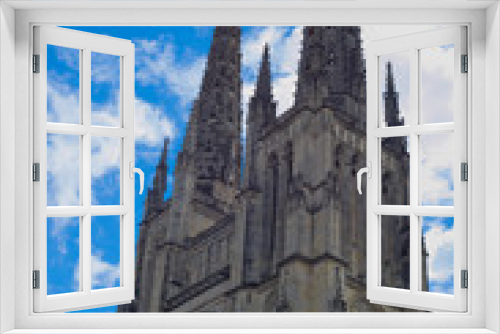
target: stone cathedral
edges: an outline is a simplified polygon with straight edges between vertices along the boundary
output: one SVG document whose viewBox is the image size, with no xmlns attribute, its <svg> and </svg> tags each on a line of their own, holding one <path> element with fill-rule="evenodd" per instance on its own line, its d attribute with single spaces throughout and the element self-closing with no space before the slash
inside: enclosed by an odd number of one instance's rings
<svg viewBox="0 0 500 334">
<path fill-rule="evenodd" d="M 216 27 L 199 93 L 193 104 L 184 141 L 175 166 L 175 183 L 171 198 L 164 200 L 167 183 L 167 140 L 148 195 L 136 253 L 136 296 L 134 302 L 119 307 L 119 312 L 343 312 L 407 311 L 403 309 L 372 304 L 366 298 L 366 197 L 356 192 L 356 172 L 366 164 L 366 81 L 359 27 L 305 27 L 293 107 L 277 117 L 271 81 L 270 49 L 265 46 L 254 93 L 250 100 L 245 136 L 242 132 L 240 27 Z M 409 288 L 409 222 L 400 217 L 385 217 L 392 224 L 384 235 L 382 285 L 392 287 Z M 382 163 L 385 167 L 382 198 L 397 205 L 408 201 L 408 159 L 403 138 L 392 138 L 383 144 Z M 387 63 L 387 78 L 384 96 L 386 122 L 389 126 L 402 125 L 391 67 Z"/>
</svg>

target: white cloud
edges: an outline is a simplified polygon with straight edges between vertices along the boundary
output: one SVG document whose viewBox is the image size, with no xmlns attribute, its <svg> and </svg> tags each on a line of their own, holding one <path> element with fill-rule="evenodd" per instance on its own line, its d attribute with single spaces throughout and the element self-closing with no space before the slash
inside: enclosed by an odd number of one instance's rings
<svg viewBox="0 0 500 334">
<path fill-rule="evenodd" d="M 242 138 L 246 138 L 247 127 L 248 109 L 248 104 L 255 91 L 255 87 L 254 83 L 244 82 L 243 81 L 242 88 L 242 98 L 243 104 L 242 113 L 243 111 L 242 118 Z"/>
<path fill-rule="evenodd" d="M 91 76 L 92 82 L 98 84 L 103 83 L 110 84 L 114 87 L 118 87 L 120 82 L 120 57 L 118 56 L 94 52 L 92 52 L 91 59 Z"/>
<path fill-rule="evenodd" d="M 164 41 L 136 40 L 136 52 L 137 56 L 136 61 L 136 80 L 143 85 L 158 85 L 163 86 L 179 97 L 180 103 L 183 107 L 187 106 L 197 96 L 200 86 L 206 62 L 206 56 L 194 57 L 185 57 L 188 59 L 177 59 L 174 45 Z"/>
<path fill-rule="evenodd" d="M 70 86 L 62 84 L 57 81 L 61 80 L 58 76 L 53 73 L 49 74 L 49 83 L 47 87 L 48 110 L 47 119 L 48 122 L 54 122 L 75 124 L 79 124 L 80 116 L 79 95 Z"/>
<path fill-rule="evenodd" d="M 454 67 L 454 52 L 453 48 L 434 47 L 421 50 L 420 55 L 421 59 L 422 77 L 421 107 L 422 113 L 421 117 L 424 123 L 436 123 L 453 121 L 453 89 Z"/>
<path fill-rule="evenodd" d="M 433 227 L 425 234 L 425 243 L 428 254 L 429 254 L 428 263 L 429 280 L 431 284 L 435 282 L 437 284 L 452 280 L 454 272 L 453 269 L 454 254 L 453 231 L 452 229 L 445 229 L 441 224 Z"/>
<path fill-rule="evenodd" d="M 174 123 L 168 118 L 164 116 L 161 109 L 141 99 L 136 99 L 135 104 L 135 129 L 136 141 L 144 142 L 152 146 L 157 146 L 163 143 L 164 136 L 166 136 L 172 139 L 176 136 L 176 129 Z"/>
<path fill-rule="evenodd" d="M 58 254 L 62 255 L 66 255 L 68 251 L 67 245 L 70 241 L 67 235 L 61 232 L 70 227 L 73 228 L 78 228 L 79 224 L 79 217 L 59 217 L 57 218 L 52 218 L 51 230 L 50 237 L 55 239 L 57 247 Z M 77 235 L 76 237 L 76 243 L 80 243 Z M 51 258 L 52 263 L 55 263 L 55 259 Z M 76 231 L 73 229 L 74 233 Z"/>
<path fill-rule="evenodd" d="M 93 289 L 98 288 L 109 288 L 114 287 L 119 285 L 120 281 L 120 264 L 114 264 L 107 262 L 103 260 L 102 253 L 95 253 L 91 255 L 91 285 Z M 73 283 L 73 287 L 75 291 L 78 288 L 80 279 L 80 264 L 78 260 L 74 270 Z"/>
<path fill-rule="evenodd" d="M 118 89 L 113 89 L 113 97 L 111 100 L 104 103 L 92 103 L 91 110 L 92 108 L 91 117 L 91 124 L 94 126 L 120 127 L 120 120 L 119 97 L 119 93 Z"/>
<path fill-rule="evenodd" d="M 121 156 L 120 152 L 121 152 L 120 138 L 108 137 L 100 137 L 92 137 L 91 146 L 92 155 L 91 168 L 91 172 L 92 178 L 98 178 L 109 172 L 113 169 L 119 169 L 119 167 Z"/>
<path fill-rule="evenodd" d="M 80 205 L 79 195 L 80 151 L 80 142 L 79 138 L 75 136 L 54 134 L 48 134 L 47 159 L 48 187 L 47 205 Z"/>
<path fill-rule="evenodd" d="M 453 205 L 453 177 L 452 173 L 453 169 L 453 149 L 454 145 L 453 140 L 453 134 L 435 134 L 431 135 L 424 135 L 420 136 L 422 161 L 421 170 L 421 182 L 422 202 L 427 205 Z"/>
<path fill-rule="evenodd" d="M 290 73 L 292 74 L 273 80 L 273 93 L 275 98 L 278 102 L 277 114 L 278 116 L 282 114 L 287 110 L 293 106 L 294 100 L 294 94 L 298 77 L 296 73 Z"/>
<path fill-rule="evenodd" d="M 92 255 L 91 260 L 92 282 L 93 287 L 107 288 L 116 286 L 119 284 L 120 274 L 120 264 L 112 264 L 107 262 L 102 259 L 102 254 L 97 253 Z"/>
</svg>

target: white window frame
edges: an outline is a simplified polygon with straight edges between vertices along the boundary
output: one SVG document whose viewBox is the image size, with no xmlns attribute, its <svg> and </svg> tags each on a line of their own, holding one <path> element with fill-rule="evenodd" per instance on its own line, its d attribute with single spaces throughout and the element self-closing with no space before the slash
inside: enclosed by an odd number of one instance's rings
<svg viewBox="0 0 500 334">
<path fill-rule="evenodd" d="M 466 26 L 453 26 L 373 41 L 366 47 L 367 79 L 367 160 L 371 175 L 367 182 L 367 250 L 367 297 L 371 302 L 395 306 L 411 305 L 415 308 L 425 310 L 441 310 L 463 312 L 467 310 L 467 290 L 461 287 L 460 270 L 467 270 L 466 230 L 467 224 L 467 183 L 461 180 L 460 163 L 467 163 L 467 135 L 466 126 L 467 104 L 467 73 L 462 73 L 461 55 L 467 55 Z M 421 76 L 420 49 L 453 44 L 453 121 L 446 123 L 422 124 L 419 119 L 421 100 Z M 425 292 L 421 291 L 421 261 L 422 248 L 421 219 L 425 216 L 454 217 L 453 237 L 454 257 L 454 286 L 452 295 Z M 420 134 L 451 134 L 453 138 L 453 162 L 454 206 L 429 206 L 421 205 L 422 194 Z M 410 227 L 410 285 L 408 290 L 382 286 L 381 281 L 381 256 L 382 240 L 381 236 L 382 216 L 408 216 Z M 403 126 L 388 127 L 383 125 L 380 99 L 385 88 L 380 85 L 381 66 L 379 57 L 407 51 L 409 59 L 409 94 L 410 106 Z M 381 179 L 382 157 L 381 138 L 409 136 L 410 158 L 409 162 L 410 198 L 408 205 L 382 205 L 380 196 L 382 183 Z"/>
<path fill-rule="evenodd" d="M 135 246 L 134 242 L 135 224 L 135 194 L 133 172 L 135 155 L 134 116 L 135 74 L 135 46 L 130 41 L 57 27 L 37 26 L 34 29 L 34 53 L 39 56 L 39 73 L 33 74 L 34 90 L 34 148 L 34 162 L 39 163 L 39 181 L 33 184 L 34 204 L 34 270 L 39 270 L 39 288 L 34 290 L 34 312 L 60 312 L 87 309 L 107 304 L 125 304 L 134 299 L 135 267 Z M 79 74 L 80 80 L 79 89 L 81 98 L 78 124 L 51 123 L 47 121 L 47 44 L 78 50 L 80 65 Z M 79 217 L 79 288 L 77 292 L 47 295 L 47 217 Z M 80 204 L 73 206 L 47 206 L 47 134 L 62 134 L 79 136 L 80 146 L 79 172 L 80 196 Z M 98 52 L 118 56 L 120 72 L 120 100 L 119 107 L 120 123 L 117 128 L 91 125 L 91 52 Z M 119 216 L 120 278 L 120 286 L 111 288 L 92 290 L 91 241 L 92 216 Z M 92 136 L 114 137 L 120 140 L 119 166 L 120 172 L 120 194 L 119 205 L 91 205 L 91 156 Z"/>
<path fill-rule="evenodd" d="M 485 3 L 469 1 L 407 1 L 404 6 L 411 9 L 389 9 L 402 7 L 401 1 L 314 2 L 297 0 L 293 2 L 170 1 L 166 2 L 77 2 L 7 1 L 0 4 L 0 98 L 0 179 L 3 183 L 0 192 L 0 264 L 1 268 L 0 283 L 0 331 L 15 329 L 14 333 L 29 333 L 63 328 L 65 333 L 83 329 L 114 329 L 118 332 L 139 332 L 130 328 L 159 329 L 163 332 L 179 332 L 178 328 L 191 329 L 191 332 L 238 332 L 235 328 L 256 332 L 306 332 L 344 332 L 348 328 L 353 333 L 458 333 L 485 333 L 500 332 L 499 244 L 500 196 L 499 153 L 500 139 L 498 133 L 500 98 L 500 12 L 497 4 L 486 3 L 491 7 L 484 9 Z M 32 119 L 30 60 L 32 40 L 32 28 L 34 24 L 78 25 L 330 25 L 392 24 L 464 24 L 468 26 L 470 63 L 468 124 L 470 161 L 468 190 L 469 198 L 468 254 L 469 282 L 468 297 L 469 305 L 467 313 L 313 314 L 49 314 L 34 314 L 31 284 L 32 260 L 29 255 L 32 243 L 31 232 L 32 219 L 31 202 L 32 184 L 30 180 L 33 130 Z M 484 260 L 486 254 L 494 254 L 487 257 L 488 267 Z M 15 203 L 9 198 L 15 192 Z M 15 151 L 11 146 L 15 137 Z M 15 86 L 11 84 L 15 77 Z"/>
</svg>

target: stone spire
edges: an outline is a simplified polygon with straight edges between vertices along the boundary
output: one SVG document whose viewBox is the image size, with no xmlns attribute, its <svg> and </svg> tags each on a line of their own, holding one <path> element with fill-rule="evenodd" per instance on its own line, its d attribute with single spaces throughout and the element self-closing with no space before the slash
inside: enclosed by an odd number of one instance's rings
<svg viewBox="0 0 500 334">
<path fill-rule="evenodd" d="M 167 189 L 168 169 L 168 154 L 169 138 L 165 136 L 164 142 L 163 151 L 159 162 L 156 168 L 156 173 L 153 180 L 153 187 L 148 190 L 146 202 L 146 215 L 156 211 L 162 208 L 164 201 L 164 194 Z"/>
<path fill-rule="evenodd" d="M 394 79 L 391 62 L 387 62 L 386 69 L 387 74 L 386 81 L 386 90 L 384 94 L 385 116 L 385 121 L 387 124 L 387 126 L 401 126 L 405 124 L 399 117 L 399 98 L 398 94 L 395 89 Z"/>
<path fill-rule="evenodd" d="M 271 70 L 269 50 L 267 43 L 264 47 L 260 69 L 254 94 L 250 101 L 249 110 L 248 123 L 254 123 L 256 127 L 262 128 L 273 123 L 276 118 L 276 104 L 273 100 L 271 81 Z"/>
<path fill-rule="evenodd" d="M 271 80 L 271 68 L 269 47 L 267 43 L 264 47 L 261 64 L 254 94 L 250 99 L 247 123 L 246 152 L 246 162 L 244 179 L 245 186 L 251 186 L 255 180 L 254 159 L 253 149 L 254 143 L 265 128 L 274 123 L 276 119 L 276 104 L 273 100 Z"/>
<path fill-rule="evenodd" d="M 260 69 L 255 92 L 255 96 L 268 100 L 272 98 L 271 77 L 271 69 L 269 49 L 269 45 L 266 43 L 264 47 Z"/>
<path fill-rule="evenodd" d="M 200 92 L 198 98 L 198 123 L 195 143 L 197 179 L 195 188 L 211 197 L 215 180 L 225 184 L 238 184 L 240 177 L 240 147 L 241 109 L 240 105 L 241 99 L 241 89 L 240 66 L 241 61 L 240 46 L 241 29 L 237 27 L 216 27 L 214 33 Z"/>
<path fill-rule="evenodd" d="M 328 107 L 349 117 L 353 117 L 360 121 L 365 117 L 359 106 L 365 103 L 366 90 L 365 83 L 365 69 L 363 60 L 359 27 L 304 27 L 301 57 L 299 64 L 297 85 L 295 97 L 295 108 L 315 109 L 323 107 Z"/>
<path fill-rule="evenodd" d="M 385 122 L 387 127 L 399 126 L 403 126 L 404 122 L 402 118 L 400 120 L 399 99 L 399 95 L 395 87 L 392 63 L 388 62 L 386 65 L 386 81 L 385 92 L 383 92 L 385 112 Z M 385 148 L 390 149 L 399 154 L 407 154 L 407 143 L 404 137 L 392 137 L 383 139 L 383 144 Z"/>
</svg>

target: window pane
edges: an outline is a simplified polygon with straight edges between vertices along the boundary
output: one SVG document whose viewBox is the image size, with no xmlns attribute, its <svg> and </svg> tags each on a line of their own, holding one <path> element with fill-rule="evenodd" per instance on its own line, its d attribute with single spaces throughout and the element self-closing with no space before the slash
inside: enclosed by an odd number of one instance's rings
<svg viewBox="0 0 500 334">
<path fill-rule="evenodd" d="M 47 45 L 47 121 L 52 122 L 76 124 L 80 124 L 80 50 L 51 45 Z"/>
<path fill-rule="evenodd" d="M 75 206 L 80 205 L 80 136 L 60 134 L 48 134 L 47 135 L 47 206 Z"/>
<path fill-rule="evenodd" d="M 381 138 L 381 205 L 409 205 L 410 175 L 409 142 L 409 137 L 391 137 L 391 138 Z"/>
<path fill-rule="evenodd" d="M 92 205 L 121 205 L 120 195 L 121 181 L 120 175 L 121 153 L 121 138 L 103 137 L 93 136 L 91 142 L 92 168 L 91 166 L 92 180 Z"/>
<path fill-rule="evenodd" d="M 399 53 L 384 55 L 379 57 L 379 72 L 380 112 L 381 127 L 387 127 L 407 125 L 409 124 L 407 117 L 409 114 L 409 89 L 410 85 L 409 68 L 409 51 Z"/>
<path fill-rule="evenodd" d="M 454 248 L 453 237 L 454 217 L 421 217 L 422 248 L 422 283 L 421 290 L 438 293 L 453 294 L 454 276 Z"/>
<path fill-rule="evenodd" d="M 91 262 L 92 278 L 92 289 L 100 289 L 120 286 L 120 224 L 121 226 L 120 216 L 93 216 L 91 220 L 92 224 L 91 229 L 91 246 L 92 258 Z"/>
<path fill-rule="evenodd" d="M 58 217 L 56 218 L 47 218 L 47 295 L 75 292 L 80 291 L 79 267 L 80 245 L 80 217 Z"/>
<path fill-rule="evenodd" d="M 421 91 L 420 95 L 421 101 L 421 124 L 432 123 L 453 122 L 453 91 L 454 69 L 454 44 L 422 49 L 419 52 L 420 58 L 421 80 Z"/>
<path fill-rule="evenodd" d="M 92 52 L 91 61 L 91 86 L 92 112 L 91 121 L 92 125 L 97 126 L 120 127 L 121 123 L 120 116 L 120 74 L 121 60 L 119 56 L 105 54 Z"/>
<path fill-rule="evenodd" d="M 454 189 L 453 170 L 453 133 L 442 134 L 420 135 L 421 153 L 421 205 L 454 206 L 454 197 L 453 193 Z"/>
<path fill-rule="evenodd" d="M 381 216 L 381 286 L 404 289 L 409 289 L 410 283 L 410 220 L 408 216 Z"/>
</svg>

